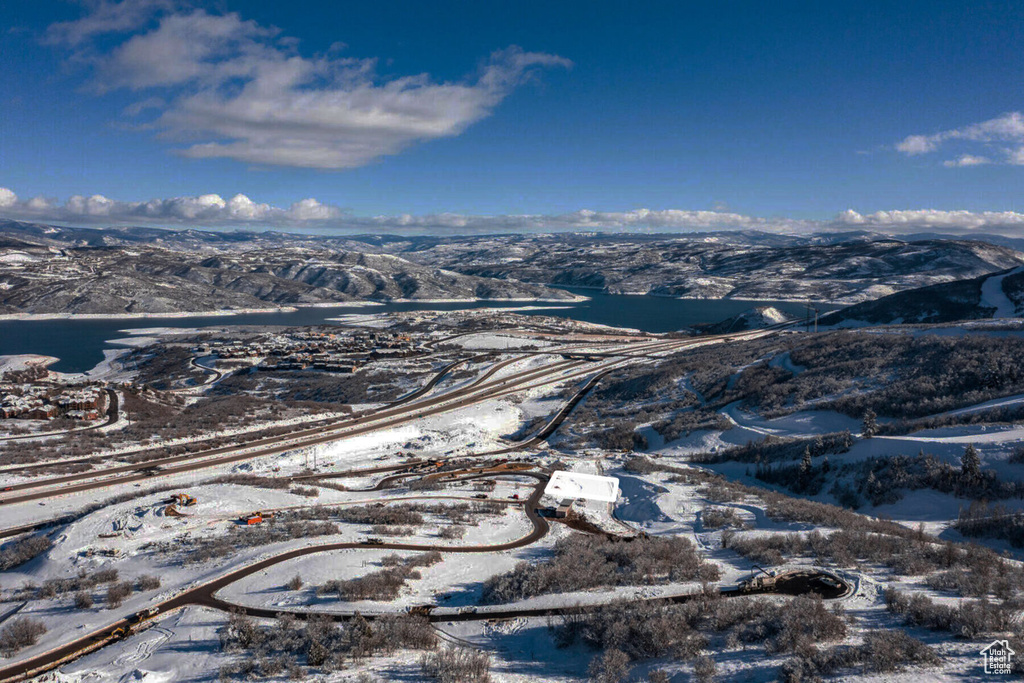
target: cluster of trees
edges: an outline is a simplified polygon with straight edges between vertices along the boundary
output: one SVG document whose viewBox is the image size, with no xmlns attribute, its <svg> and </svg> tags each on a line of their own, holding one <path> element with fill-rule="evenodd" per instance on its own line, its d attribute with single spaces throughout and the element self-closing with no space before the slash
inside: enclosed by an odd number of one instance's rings
<svg viewBox="0 0 1024 683">
<path fill-rule="evenodd" d="M 160 578 L 149 575 L 141 575 L 134 581 L 118 581 L 118 573 L 116 569 L 107 569 L 88 574 L 83 570 L 77 577 L 49 579 L 37 588 L 31 585 L 22 588 L 20 595 L 24 598 L 33 593 L 36 597 L 42 599 L 51 599 L 74 592 L 74 606 L 79 609 L 88 609 L 93 607 L 95 590 L 98 586 L 106 584 L 108 586 L 104 596 L 107 609 L 116 609 L 134 592 L 141 592 L 158 589 L 161 585 Z"/>
<path fill-rule="evenodd" d="M 817 532 L 751 536 L 729 531 L 723 532 L 723 545 L 762 565 L 780 565 L 789 557 L 810 556 L 837 566 L 852 567 L 864 562 L 882 564 L 902 576 L 938 575 L 929 579 L 935 586 L 957 591 L 962 595 L 994 595 L 1005 598 L 1024 588 L 1024 570 L 987 549 L 972 545 L 964 546 L 939 541 L 923 534 L 908 538 L 859 530 L 842 529 L 828 534 Z"/>
<path fill-rule="evenodd" d="M 420 663 L 424 675 L 441 683 L 488 683 L 490 679 L 490 658 L 486 653 L 470 648 L 462 646 L 453 646 L 436 650 L 423 656 Z"/>
<path fill-rule="evenodd" d="M 724 431 L 730 429 L 733 425 L 730 420 L 714 409 L 700 408 L 678 412 L 655 423 L 653 427 L 667 442 L 676 440 L 697 430 L 717 430 Z"/>
<path fill-rule="evenodd" d="M 822 489 L 832 468 L 830 461 L 826 456 L 816 467 L 813 462 L 809 452 L 805 452 L 804 456 L 799 464 L 785 465 L 775 465 L 763 463 L 758 463 L 754 475 L 758 479 L 767 483 L 786 487 L 796 493 L 813 496 L 818 494 Z"/>
<path fill-rule="evenodd" d="M 833 676 L 843 670 L 857 667 L 872 673 L 884 674 L 901 670 L 907 667 L 937 666 L 941 660 L 935 650 L 923 642 L 898 629 L 880 629 L 865 632 L 863 645 L 855 646 L 836 646 L 825 649 L 811 647 L 800 651 L 783 665 L 780 678 L 785 683 L 804 683 L 808 681 L 819 681 L 824 677 Z"/>
<path fill-rule="evenodd" d="M 552 625 L 553 638 L 560 647 L 582 642 L 603 652 L 594 658 L 590 668 L 593 680 L 608 683 L 618 683 L 628 678 L 632 662 L 651 658 L 670 657 L 677 660 L 694 662 L 694 678 L 703 681 L 712 680 L 715 670 L 714 660 L 700 654 L 708 647 L 711 636 L 724 637 L 727 648 L 760 644 L 770 653 L 795 653 L 799 656 L 817 651 L 818 645 L 843 639 L 847 633 L 847 619 L 840 606 L 829 610 L 817 596 L 793 598 L 781 609 L 776 601 L 762 598 L 722 598 L 710 588 L 696 599 L 678 605 L 665 601 L 624 602 L 591 609 L 582 609 L 561 616 L 557 625 Z M 649 681 L 669 680 L 663 672 L 652 672 Z M 902 663 L 893 662 L 894 669 Z"/>
<path fill-rule="evenodd" d="M 352 579 L 327 581 L 316 590 L 319 595 L 336 594 L 339 600 L 348 601 L 371 600 L 389 601 L 398 597 L 408 580 L 422 578 L 418 568 L 432 566 L 442 561 L 442 556 L 439 552 L 433 551 L 405 558 L 397 555 L 389 555 L 382 559 L 383 569 Z"/>
<path fill-rule="evenodd" d="M 21 565 L 49 550 L 53 544 L 51 539 L 44 535 L 34 535 L 3 544 L 0 548 L 0 571 L 5 571 Z"/>
<path fill-rule="evenodd" d="M 729 461 L 764 464 L 797 460 L 805 457 L 816 458 L 821 456 L 848 453 L 854 442 L 851 433 L 847 430 L 819 435 L 812 438 L 789 438 L 770 435 L 748 442 L 744 445 L 721 450 L 715 453 L 705 452 L 693 456 L 694 462 L 709 463 L 717 463 Z"/>
<path fill-rule="evenodd" d="M 725 527 L 732 527 L 744 529 L 749 528 L 749 524 L 739 516 L 734 508 L 724 507 L 709 507 L 704 508 L 701 512 L 701 521 L 703 526 L 708 529 L 717 529 Z"/>
<path fill-rule="evenodd" d="M 962 413 L 944 414 L 914 419 L 902 419 L 878 425 L 876 433 L 886 435 L 902 435 L 922 430 L 964 425 L 989 424 L 1008 424 L 1019 423 L 1024 417 L 1024 405 L 1009 405 Z"/>
<path fill-rule="evenodd" d="M 591 439 L 596 446 L 605 450 L 616 451 L 645 450 L 648 446 L 647 438 L 635 430 L 632 424 L 617 423 L 606 429 L 596 431 L 591 435 Z"/>
<path fill-rule="evenodd" d="M 905 491 L 926 488 L 966 498 L 1000 499 L 1024 496 L 1024 483 L 1001 480 L 995 470 L 983 470 L 977 450 L 970 444 L 966 447 L 959 467 L 921 451 L 917 456 L 902 455 L 873 457 L 862 461 L 833 466 L 826 456 L 816 464 L 814 458 L 825 453 L 844 453 L 853 443 L 848 431 L 807 439 L 782 439 L 771 436 L 717 453 L 706 453 L 694 457 L 697 462 L 713 462 L 736 461 L 757 463 L 753 474 L 757 479 L 805 495 L 817 495 L 823 490 L 830 479 L 834 479 L 829 491 L 842 506 L 858 509 L 866 499 L 873 506 L 897 503 L 903 496 Z M 799 457 L 799 462 L 778 463 Z"/>
<path fill-rule="evenodd" d="M 576 591 L 605 586 L 656 584 L 689 580 L 714 581 L 720 577 L 716 564 L 702 562 L 692 543 L 684 537 L 659 537 L 620 539 L 594 535 L 574 534 L 558 541 L 554 547 L 554 556 L 545 562 L 521 562 L 512 571 L 489 578 L 483 588 L 483 602 L 488 603 L 509 602 L 547 593 Z"/>
<path fill-rule="evenodd" d="M 172 389 L 176 381 L 192 377 L 202 382 L 205 374 L 190 365 L 191 353 L 187 347 L 165 344 L 155 344 L 133 351 L 123 363 L 132 365 L 137 374 L 135 381 L 139 384 L 145 384 L 160 390 Z"/>
<path fill-rule="evenodd" d="M 40 364 L 31 364 L 21 369 L 5 371 L 0 377 L 3 381 L 17 384 L 30 383 L 48 376 L 49 372 L 45 366 Z"/>
<path fill-rule="evenodd" d="M 0 632 L 0 653 L 5 657 L 11 657 L 22 649 L 34 645 L 47 630 L 42 621 L 31 617 L 19 617 L 4 627 Z"/>
<path fill-rule="evenodd" d="M 760 499 L 767 515 L 772 520 L 809 523 L 814 526 L 843 529 L 830 535 L 827 545 L 822 543 L 823 534 L 814 530 L 808 534 L 790 534 L 794 539 L 756 541 L 727 530 L 723 541 L 749 552 L 753 558 L 773 549 L 794 554 L 810 553 L 809 544 L 813 543 L 815 552 L 824 552 L 823 558 L 850 567 L 858 558 L 885 563 L 899 573 L 917 575 L 935 571 L 962 570 L 964 579 L 959 582 L 975 596 L 981 591 L 1002 597 L 1024 587 L 1024 570 L 987 548 L 941 540 L 924 533 L 887 520 L 874 519 L 838 506 L 786 495 L 782 493 L 731 481 L 718 474 L 704 470 L 670 465 L 644 457 L 634 457 L 627 461 L 626 468 L 638 472 L 669 471 L 687 483 L 702 486 L 702 494 L 713 500 Z M 775 534 L 765 539 L 787 536 Z"/>
<path fill-rule="evenodd" d="M 628 448 L 626 432 L 616 427 L 650 423 L 669 441 L 693 429 L 722 429 L 728 426 L 716 410 L 736 400 L 770 417 L 810 408 L 835 410 L 860 419 L 868 410 L 877 415 L 908 421 L 1024 391 L 1024 372 L 1016 361 L 1024 352 L 1024 340 L 1012 337 L 971 336 L 952 338 L 928 335 L 870 334 L 852 329 L 821 334 L 747 341 L 683 351 L 648 367 L 623 369 L 603 381 L 574 415 L 578 440 L 592 440 L 596 435 L 603 446 L 614 435 L 610 448 Z M 874 428 L 878 433 L 902 428 L 876 423 Z M 772 362 L 788 353 L 788 364 Z M 956 420 L 984 419 L 962 416 Z M 874 380 L 886 376 L 885 383 Z"/>
<path fill-rule="evenodd" d="M 801 407 L 811 400 L 844 394 L 821 405 L 860 418 L 868 408 L 879 415 L 897 418 L 916 418 L 1024 391 L 1024 373 L 1015 359 L 1024 351 L 1024 340 L 1015 337 L 967 336 L 952 338 L 934 335 L 869 334 L 856 331 L 840 331 L 829 334 L 787 339 L 790 361 L 804 370 L 795 375 L 766 363 L 757 363 L 743 370 L 723 400 L 741 399 L 769 414 L 785 413 Z M 893 378 L 883 383 L 873 382 L 874 377 Z M 856 387 L 862 391 L 846 391 Z"/>
<path fill-rule="evenodd" d="M 335 510 L 333 514 L 342 522 L 361 524 L 386 525 L 408 525 L 417 526 L 424 523 L 423 514 L 412 504 L 398 504 L 396 505 L 370 505 L 343 507 Z"/>
<path fill-rule="evenodd" d="M 408 383 L 425 383 L 431 372 L 430 365 L 416 366 L 406 365 L 401 372 L 379 368 L 365 368 L 356 373 L 341 375 L 316 371 L 290 371 L 278 373 L 259 373 L 253 376 L 236 374 L 222 380 L 211 392 L 235 395 L 246 392 L 292 406 L 307 404 L 317 404 L 318 409 L 332 409 L 345 405 L 380 402 L 394 400 L 407 390 Z M 273 377 L 273 382 L 260 381 L 267 376 Z"/>
<path fill-rule="evenodd" d="M 220 669 L 221 680 L 250 679 L 256 675 L 271 676 L 287 672 L 295 681 L 309 678 L 302 665 L 325 672 L 335 671 L 344 667 L 346 661 L 359 660 L 375 654 L 389 654 L 401 649 L 431 650 L 437 647 L 438 639 L 426 617 L 414 615 L 383 616 L 370 621 L 359 615 L 344 625 L 336 623 L 326 616 L 310 616 L 302 625 L 292 615 L 281 615 L 273 626 L 261 626 L 247 615 L 231 614 L 228 624 L 219 632 L 222 650 L 246 654 L 239 662 Z"/>
<path fill-rule="evenodd" d="M 445 540 L 455 540 L 463 538 L 466 531 L 465 527 L 456 525 L 443 526 L 439 531 L 438 537 Z"/>
<path fill-rule="evenodd" d="M 933 630 L 950 632 L 961 638 L 974 639 L 986 634 L 996 634 L 1018 630 L 1020 605 L 1016 601 L 992 602 L 985 599 L 974 601 L 961 601 L 955 605 L 938 603 L 920 593 L 909 594 L 889 587 L 884 594 L 887 610 L 894 614 L 901 615 L 907 625 L 929 628 Z M 1024 645 L 1024 641 L 1018 637 L 1018 643 Z M 1023 666 L 1017 671 L 1024 671 Z"/>
<path fill-rule="evenodd" d="M 659 601 L 632 602 L 581 610 L 561 616 L 559 623 L 551 625 L 554 639 L 560 647 L 582 642 L 603 651 L 590 663 L 591 680 L 597 683 L 620 683 L 628 679 L 634 661 L 660 657 L 693 662 L 693 678 L 701 683 L 713 680 L 716 668 L 713 658 L 700 655 L 714 636 L 724 637 L 724 646 L 728 648 L 760 644 L 769 653 L 787 653 L 791 655 L 783 664 L 778 678 L 787 683 L 814 681 L 852 668 L 882 674 L 907 668 L 938 665 L 939 657 L 931 647 L 898 629 L 872 630 L 865 633 L 862 645 L 826 645 L 846 638 L 850 619 L 839 606 L 830 609 L 816 596 L 792 598 L 782 609 L 776 601 L 763 598 L 721 598 L 710 589 L 697 599 L 680 605 Z M 666 683 L 670 679 L 664 671 L 654 670 L 648 676 L 649 683 Z"/>
<path fill-rule="evenodd" d="M 972 501 L 966 509 L 962 508 L 953 527 L 964 536 L 1002 539 L 1007 541 L 1016 548 L 1024 547 L 1024 512 L 1017 510 L 1012 510 L 1000 504 L 991 505 L 981 501 Z"/>
<path fill-rule="evenodd" d="M 965 498 L 980 499 L 1001 499 L 1024 496 L 1024 483 L 1001 480 L 995 470 L 983 470 L 977 450 L 972 444 L 968 444 L 963 453 L 959 467 L 922 452 L 914 456 L 901 455 L 871 458 L 859 463 L 846 464 L 841 469 L 841 475 L 857 483 L 854 490 L 874 505 L 890 504 L 902 499 L 902 491 L 927 488 Z"/>
<path fill-rule="evenodd" d="M 698 395 L 682 386 L 683 373 L 670 361 L 664 361 L 655 366 L 624 368 L 609 375 L 590 392 L 585 401 L 574 410 L 569 428 L 575 435 L 574 441 L 580 445 L 591 443 L 607 450 L 643 449 L 647 447 L 646 439 L 634 430 L 637 424 L 652 423 L 657 431 L 667 438 L 678 439 L 677 435 L 704 423 L 718 424 L 721 419 L 712 412 L 705 414 L 700 409 L 701 401 Z M 563 395 L 566 399 L 578 390 L 577 385 L 566 389 Z M 700 417 L 692 417 L 695 411 L 701 411 Z"/>
<path fill-rule="evenodd" d="M 265 520 L 263 524 L 251 527 L 232 527 L 228 534 L 212 538 L 192 538 L 159 545 L 158 549 L 166 549 L 170 551 L 183 550 L 185 562 L 192 564 L 226 556 L 245 548 L 251 548 L 294 539 L 339 534 L 340 528 L 335 523 L 292 519 L 285 513 Z"/>
<path fill-rule="evenodd" d="M 24 585 L 19 594 L 20 599 L 50 599 L 77 592 L 90 591 L 101 585 L 116 583 L 119 578 L 119 571 L 113 567 L 89 572 L 83 569 L 74 577 L 48 579 L 38 586 L 31 584 Z"/>
</svg>

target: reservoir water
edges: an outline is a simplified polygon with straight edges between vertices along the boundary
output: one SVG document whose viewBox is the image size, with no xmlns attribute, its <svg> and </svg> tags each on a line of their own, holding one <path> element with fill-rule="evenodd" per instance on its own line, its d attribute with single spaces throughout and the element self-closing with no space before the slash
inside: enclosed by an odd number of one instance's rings
<svg viewBox="0 0 1024 683">
<path fill-rule="evenodd" d="M 293 312 L 252 313 L 227 316 L 160 317 L 117 319 L 73 319 L 0 321 L 0 355 L 32 353 L 60 358 L 50 369 L 65 372 L 82 372 L 90 369 L 103 360 L 103 349 L 118 347 L 109 341 L 129 336 L 130 331 L 156 327 L 189 328 L 232 325 L 287 326 L 331 324 L 330 318 L 353 313 L 380 313 L 425 310 L 464 310 L 482 308 L 531 308 L 522 314 L 549 315 L 619 327 L 633 328 L 655 333 L 674 331 L 699 323 L 715 323 L 759 305 L 771 305 L 794 317 L 804 317 L 805 304 L 791 302 L 679 299 L 637 295 L 613 295 L 591 290 L 565 288 L 590 299 L 580 302 L 505 302 L 501 301 L 435 302 L 396 302 L 373 306 L 347 305 L 299 309 Z M 817 305 L 821 311 L 834 310 L 836 306 Z"/>
</svg>

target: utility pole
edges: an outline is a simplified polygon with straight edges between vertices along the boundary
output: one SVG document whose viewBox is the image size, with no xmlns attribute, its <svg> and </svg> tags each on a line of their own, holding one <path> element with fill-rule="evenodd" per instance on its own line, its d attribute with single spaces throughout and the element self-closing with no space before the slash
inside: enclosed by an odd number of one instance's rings
<svg viewBox="0 0 1024 683">
<path fill-rule="evenodd" d="M 815 312 L 814 313 L 814 332 L 816 333 L 818 330 L 818 325 L 819 309 L 808 302 L 805 306 L 807 315 L 806 316 L 806 323 L 807 331 L 810 331 L 811 320 L 810 315 L 811 311 Z"/>
</svg>

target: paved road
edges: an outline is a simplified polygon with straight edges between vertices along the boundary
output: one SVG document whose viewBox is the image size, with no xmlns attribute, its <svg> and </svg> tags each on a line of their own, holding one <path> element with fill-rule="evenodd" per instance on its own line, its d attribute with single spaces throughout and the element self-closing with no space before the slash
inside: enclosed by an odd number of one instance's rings
<svg viewBox="0 0 1024 683">
<path fill-rule="evenodd" d="M 303 442 L 303 446 L 330 441 L 388 427 L 534 387 L 591 374 L 591 379 L 536 436 L 508 450 L 517 450 L 548 437 L 601 377 L 625 362 L 621 360 L 608 361 L 581 372 L 580 366 L 595 364 L 570 360 L 552 363 L 539 369 L 522 371 L 502 380 L 488 381 L 496 370 L 456 393 L 454 404 L 451 393 L 406 407 L 385 409 L 369 416 L 356 418 L 327 436 Z M 204 605 L 221 609 L 239 609 L 215 595 L 221 588 L 276 564 L 307 555 L 334 550 L 366 547 L 412 551 L 439 551 L 457 553 L 494 552 L 526 546 L 542 538 L 548 531 L 548 523 L 535 512 L 547 478 L 544 474 L 524 471 L 494 471 L 473 476 L 529 476 L 538 480 L 533 493 L 522 505 L 533 526 L 531 533 L 513 541 L 489 546 L 447 546 L 428 544 L 386 543 L 369 546 L 356 543 L 339 543 L 309 546 L 285 552 L 237 569 L 201 586 L 190 589 L 154 606 L 162 613 L 190 605 Z M 67 660 L 97 649 L 130 630 L 134 620 L 123 619 L 99 630 L 25 661 L 0 669 L 0 681 L 20 680 L 53 668 Z M 263 450 L 246 447 L 246 453 L 238 454 L 238 447 L 206 451 L 202 462 L 191 462 L 201 455 L 191 454 L 164 459 L 164 463 L 183 463 L 163 470 L 161 476 L 300 447 L 290 439 L 281 447 L 281 437 L 267 440 L 274 444 Z M 509 610 L 477 613 L 432 615 L 432 621 L 448 621 L 533 616 L 559 613 L 559 609 Z M 57 492 L 43 492 L 13 498 L 21 501 L 149 478 L 132 475 L 111 480 L 64 486 Z M 822 581 L 820 577 L 811 576 L 779 583 L 778 591 L 796 594 L 817 588 L 835 586 L 835 582 Z M 720 339 L 705 338 L 696 340 L 676 340 L 642 345 L 647 352 L 711 343 Z M 277 616 L 281 611 L 241 607 L 245 611 L 258 616 Z M 137 465 L 109 468 L 104 473 L 138 470 Z M 70 483 L 82 477 L 49 479 L 45 484 Z M 675 596 L 673 600 L 688 600 L 693 596 Z M 351 618 L 351 614 L 338 614 L 335 619 Z M 845 593 L 849 588 L 843 584 L 838 587 Z M 222 457 L 215 457 L 219 452 L 230 453 Z M 151 468 L 156 461 L 144 465 Z"/>
<path fill-rule="evenodd" d="M 184 455 L 153 459 L 141 464 L 115 470 L 109 469 L 99 472 L 93 471 L 79 474 L 69 479 L 48 479 L 11 486 L 12 491 L 24 490 L 54 483 L 63 483 L 94 477 L 98 475 L 131 471 L 189 459 L 196 459 L 218 454 L 277 443 L 312 435 L 322 434 L 324 429 L 344 429 L 346 425 L 354 424 L 367 419 L 386 416 L 385 411 L 373 411 L 336 421 L 332 424 L 299 430 L 272 437 L 257 437 L 250 441 L 225 447 L 190 453 Z M 581 345 L 574 344 L 538 352 L 520 353 L 515 357 L 496 364 L 486 373 L 474 382 L 434 400 L 435 403 L 457 392 L 463 392 L 475 388 L 506 366 L 531 355 L 558 355 Z M 662 351 L 707 343 L 719 339 L 719 337 L 704 337 L 682 340 L 661 340 L 631 344 L 631 348 L 652 351 Z M 90 456 L 5 468 L 4 472 L 18 472 L 69 464 L 94 463 L 98 460 L 114 460 L 125 456 L 114 455 L 110 456 Z M 417 399 L 435 386 L 450 368 L 445 367 L 431 379 L 425 391 L 418 392 L 388 404 L 386 408 L 394 408 Z M 0 499 L 0 504 L 17 500 Z M 551 365 L 552 370 L 560 368 L 559 363 Z M 417 405 L 432 405 L 428 401 Z M 646 357 L 637 355 L 629 357 Z"/>
<path fill-rule="evenodd" d="M 498 471 L 471 475 L 465 479 L 485 477 L 524 476 L 535 478 L 537 483 L 529 499 L 520 503 L 502 500 L 503 504 L 521 504 L 533 527 L 530 533 L 509 542 L 484 546 L 450 546 L 434 544 L 390 543 L 375 544 L 355 543 L 332 543 L 302 547 L 274 555 L 237 569 L 202 585 L 187 590 L 154 606 L 158 615 L 189 606 L 204 606 L 225 611 L 235 611 L 262 618 L 276 618 L 286 614 L 301 618 L 325 613 L 261 608 L 237 604 L 217 597 L 218 591 L 240 580 L 283 562 L 317 553 L 349 549 L 382 549 L 421 552 L 437 551 L 448 553 L 488 553 L 524 547 L 542 539 L 549 529 L 548 522 L 537 514 L 536 508 L 548 479 L 544 474 L 526 471 Z M 0 669 L 0 683 L 22 680 L 46 671 L 128 635 L 139 620 L 126 618 L 37 656 Z M 842 578 L 822 571 L 810 570 L 803 572 L 794 572 L 780 577 L 772 590 L 742 591 L 737 588 L 721 589 L 721 596 L 728 597 L 761 593 L 776 593 L 790 595 L 817 593 L 828 599 L 841 597 L 849 593 L 850 587 Z M 469 621 L 555 615 L 578 610 L 577 606 L 525 609 L 487 609 L 483 611 L 431 614 L 428 618 L 434 622 Z M 690 593 L 653 599 L 680 602 L 692 600 L 700 595 Z M 325 614 L 336 620 L 346 620 L 354 617 L 354 612 Z"/>
<path fill-rule="evenodd" d="M 49 468 L 71 464 L 90 463 L 94 464 L 106 460 L 115 460 L 142 454 L 144 449 L 130 454 L 118 454 L 107 456 L 99 456 L 93 455 L 34 463 L 30 463 L 20 466 L 7 467 L 2 470 L 3 473 L 20 472 Z M 391 402 L 385 405 L 392 407 L 406 403 L 420 397 L 434 387 L 452 367 L 463 361 L 458 361 L 443 368 L 431 378 L 426 386 L 411 394 Z M 306 427 L 324 422 L 335 422 L 338 418 L 325 418 L 304 423 Z M 255 442 L 259 433 L 280 427 L 282 425 L 271 425 L 247 436 L 253 436 Z M 197 439 L 196 443 L 222 437 L 215 435 Z M 285 435 L 280 435 L 280 438 L 296 436 L 298 432 L 292 432 Z M 107 423 L 116 422 L 116 413 L 114 420 Z M 192 390 L 197 387 L 187 387 Z M 306 430 L 310 433 L 314 430 Z"/>
<path fill-rule="evenodd" d="M 155 477 L 178 474 L 326 443 L 407 423 L 426 416 L 435 415 L 525 390 L 620 366 L 627 361 L 611 359 L 588 370 L 567 375 L 560 373 L 594 363 L 578 360 L 562 360 L 537 368 L 521 371 L 499 380 L 487 381 L 499 368 L 495 367 L 472 384 L 422 401 L 386 408 L 341 422 L 334 426 L 310 429 L 242 444 L 150 460 L 143 463 L 122 465 L 57 477 L 29 481 L 9 486 L 8 493 L 61 485 L 58 490 L 3 496 L 0 504 L 20 503 L 115 485 L 145 481 Z M 649 349 L 665 350 L 693 345 L 695 340 L 672 340 L 642 345 Z M 496 365 L 503 366 L 517 360 L 511 359 Z M 708 339 L 698 339 L 697 343 L 707 343 Z"/>
<path fill-rule="evenodd" d="M 212 581 L 185 591 L 169 599 L 154 605 L 160 614 L 190 605 L 203 605 L 220 609 L 233 609 L 234 606 L 216 597 L 217 591 L 241 579 L 282 562 L 313 554 L 337 550 L 361 548 L 468 553 L 494 552 L 522 547 L 534 543 L 548 533 L 548 523 L 535 512 L 536 505 L 543 493 L 543 485 L 547 480 L 546 475 L 530 472 L 515 472 L 515 476 L 531 476 L 539 481 L 531 497 L 522 504 L 533 527 L 530 533 L 509 542 L 488 546 L 450 546 L 431 544 L 389 543 L 371 545 L 360 543 L 334 543 L 307 546 L 275 555 L 230 572 Z M 57 666 L 69 657 L 93 651 L 115 639 L 114 634 L 119 628 L 127 633 L 135 622 L 127 617 L 44 653 L 10 666 L 0 669 L 0 682 L 20 680 Z M 489 476 L 501 476 L 500 472 Z"/>
<path fill-rule="evenodd" d="M 543 368 L 520 372 L 504 380 L 489 382 L 469 390 L 461 390 L 400 407 L 384 409 L 330 428 L 323 428 L 264 439 L 241 446 L 231 446 L 195 453 L 167 457 L 136 464 L 120 465 L 92 471 L 29 481 L 11 486 L 0 503 L 10 504 L 44 499 L 66 494 L 143 481 L 256 458 L 327 443 L 383 429 L 387 429 L 423 418 L 461 408 L 535 386 L 529 383 L 543 375 L 579 365 L 576 361 L 562 361 Z M 60 488 L 17 495 L 17 492 L 56 486 Z M 560 377 L 546 382 L 561 381 Z"/>
</svg>

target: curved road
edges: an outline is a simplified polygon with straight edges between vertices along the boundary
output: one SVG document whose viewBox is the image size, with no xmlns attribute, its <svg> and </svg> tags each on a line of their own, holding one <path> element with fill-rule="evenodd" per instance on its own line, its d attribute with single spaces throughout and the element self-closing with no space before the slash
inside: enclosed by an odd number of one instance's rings
<svg viewBox="0 0 1024 683">
<path fill-rule="evenodd" d="M 581 360 L 562 360 L 537 368 L 521 371 L 501 380 L 485 381 L 502 367 L 519 359 L 510 359 L 498 364 L 470 385 L 423 401 L 393 408 L 387 408 L 341 422 L 334 426 L 310 429 L 242 444 L 155 459 L 136 464 L 122 465 L 63 476 L 25 482 L 10 486 L 7 491 L 14 492 L 64 484 L 60 490 L 0 498 L 0 504 L 25 502 L 115 485 L 144 481 L 154 477 L 182 473 L 331 442 L 365 433 L 396 426 L 430 415 L 434 415 L 556 382 L 562 382 L 605 369 L 610 370 L 622 365 L 624 360 L 610 360 L 591 369 L 567 375 L 558 374 L 588 364 Z M 656 343 L 658 347 L 676 347 L 686 342 L 673 341 Z M 109 479 L 96 480 L 97 476 Z M 75 485 L 85 480 L 95 480 Z"/>
<path fill-rule="evenodd" d="M 523 371 L 503 380 L 486 383 L 496 367 L 472 384 L 473 391 L 452 392 L 405 409 L 387 408 L 369 416 L 354 418 L 347 425 L 330 430 L 349 429 L 344 435 L 333 434 L 305 442 L 302 446 L 331 441 L 397 424 L 530 388 L 586 375 L 594 375 L 536 436 L 503 452 L 520 449 L 547 438 L 600 379 L 625 361 L 619 359 L 582 372 L 573 370 L 587 362 L 572 360 L 553 363 L 538 369 Z M 516 540 L 489 546 L 447 546 L 428 544 L 386 543 L 381 544 L 339 543 L 310 546 L 285 552 L 240 568 L 153 606 L 160 614 L 190 605 L 203 605 L 220 609 L 241 609 L 256 616 L 277 616 L 280 611 L 234 605 L 216 597 L 217 591 L 232 583 L 276 564 L 307 555 L 334 550 L 365 547 L 412 551 L 439 551 L 455 553 L 484 553 L 522 547 L 534 543 L 548 533 L 548 523 L 535 512 L 548 477 L 534 472 L 504 470 L 470 477 L 528 476 L 537 479 L 538 483 L 529 499 L 521 503 L 533 526 L 530 533 Z M 128 633 L 138 621 L 130 618 L 118 621 L 88 635 L 26 660 L 0 670 L 0 681 L 20 680 L 43 672 L 96 649 Z M 146 463 L 143 467 L 153 467 L 157 462 L 187 462 L 180 466 L 164 470 L 160 474 L 169 474 L 280 451 L 279 445 L 262 452 L 238 454 L 238 447 L 219 450 L 233 455 L 197 463 L 188 463 L 201 455 L 191 454 Z M 843 594 L 849 590 L 848 585 L 830 575 L 828 582 L 822 579 L 823 574 L 811 572 L 808 576 L 780 581 L 776 592 L 797 594 L 818 588 L 831 586 Z M 434 622 L 554 614 L 565 609 L 556 609 L 488 611 L 481 613 L 431 615 Z M 26 500 L 132 481 L 145 475 L 64 487 L 55 493 L 38 493 L 6 500 L 8 502 Z M 647 351 L 695 346 L 695 340 L 673 340 L 669 342 L 633 345 L 632 351 L 643 345 Z M 73 481 L 83 477 L 49 479 L 38 486 Z M 140 466 L 131 465 L 120 468 L 110 468 L 103 473 L 137 470 Z M 352 427 L 367 422 L 377 422 L 388 417 L 396 418 L 381 425 Z M 668 598 L 677 601 L 693 599 L 689 594 Z M 451 405 L 452 393 L 465 396 Z M 711 338 L 696 339 L 696 345 L 712 342 Z M 289 450 L 300 446 L 290 442 L 284 449 Z M 439 380 L 450 366 L 443 369 L 435 379 Z M 219 452 L 215 449 L 204 454 L 208 457 Z M 343 619 L 352 615 L 338 614 L 334 618 Z M 263 441 L 280 442 L 279 437 Z M 551 373 L 559 373 L 555 379 L 550 378 Z M 722 595 L 735 593 L 723 590 Z"/>
<path fill-rule="evenodd" d="M 536 506 L 543 494 L 547 475 L 525 471 L 474 474 L 469 478 L 511 476 L 528 476 L 536 479 L 538 483 L 529 499 L 521 503 L 533 527 L 530 533 L 512 541 L 486 546 L 449 546 L 432 544 L 391 543 L 373 544 L 345 542 L 308 546 L 280 553 L 235 570 L 202 585 L 187 590 L 154 606 L 158 615 L 189 606 L 204 606 L 225 611 L 238 611 L 255 617 L 274 618 L 287 614 L 303 619 L 314 614 L 328 616 L 336 620 L 348 620 L 357 613 L 329 613 L 266 609 L 236 604 L 217 597 L 217 592 L 237 581 L 283 562 L 313 554 L 345 549 L 366 548 L 423 552 L 436 551 L 450 553 L 487 553 L 523 547 L 540 540 L 550 530 L 547 521 L 536 513 Z M 37 675 L 85 654 L 92 652 L 122 637 L 127 637 L 140 620 L 125 618 L 49 651 L 0 670 L 0 682 L 16 681 Z M 719 592 L 724 597 L 769 593 L 799 595 L 814 592 L 827 599 L 843 597 L 851 590 L 849 584 L 839 577 L 823 571 L 810 570 L 803 572 L 794 572 L 781 576 L 773 590 L 743 591 L 730 587 Z M 493 610 L 436 614 L 427 616 L 433 622 L 466 621 L 554 615 L 579 610 L 577 606 L 565 607 Z M 699 597 L 699 592 L 651 599 L 680 603 Z M 503 500 L 503 504 L 517 504 Z"/>
</svg>

